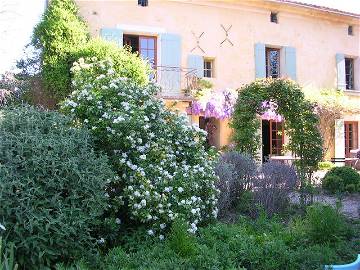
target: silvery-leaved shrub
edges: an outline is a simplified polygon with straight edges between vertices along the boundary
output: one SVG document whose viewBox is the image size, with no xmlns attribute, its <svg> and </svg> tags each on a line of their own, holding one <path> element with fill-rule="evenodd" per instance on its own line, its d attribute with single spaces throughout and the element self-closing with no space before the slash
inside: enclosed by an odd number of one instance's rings
<svg viewBox="0 0 360 270">
<path fill-rule="evenodd" d="M 95 58 L 80 59 L 72 67 L 74 91 L 62 105 L 62 110 L 73 118 L 76 125 L 82 125 L 90 129 L 96 138 L 97 147 L 108 154 L 117 173 L 119 178 L 111 184 L 107 193 L 117 207 L 122 201 L 124 205 L 120 211 L 123 215 L 121 219 L 132 226 L 140 223 L 147 226 L 149 235 L 155 235 L 162 239 L 167 230 L 175 219 L 180 218 L 186 222 L 189 232 L 195 232 L 200 224 L 215 217 L 217 213 L 217 190 L 215 186 L 216 177 L 213 170 L 216 157 L 213 151 L 207 152 L 204 147 L 205 135 L 198 127 L 187 125 L 186 118 L 166 109 L 164 102 L 155 97 L 160 88 L 152 84 L 141 86 L 128 79 L 123 78 L 118 75 L 111 60 L 99 61 Z"/>
<path fill-rule="evenodd" d="M 263 164 L 261 168 L 261 174 L 254 183 L 254 197 L 255 201 L 267 214 L 271 216 L 271 215 L 285 211 L 289 204 L 289 193 L 295 190 L 299 185 L 299 178 L 295 168 L 296 167 L 274 161 L 270 161 Z M 257 208 L 255 212 L 257 212 Z"/>
<path fill-rule="evenodd" d="M 244 202 L 251 203 L 250 198 L 248 200 L 247 197 L 251 196 L 251 192 L 255 181 L 258 176 L 258 169 L 254 159 L 250 155 L 234 151 L 230 151 L 222 154 L 216 166 L 215 170 L 216 174 L 219 178 L 217 185 L 220 191 L 219 201 L 218 199 L 219 217 L 227 217 L 232 212 L 230 211 L 242 206 L 238 204 L 244 204 Z"/>
<path fill-rule="evenodd" d="M 93 150 L 91 135 L 88 130 L 71 127 L 70 120 L 66 117 L 56 112 L 42 111 L 29 106 L 3 108 L 0 112 L 0 228 L 4 241 L 15 244 L 15 259 L 22 269 L 43 269 L 60 261 L 67 262 L 85 255 L 89 252 L 94 251 L 97 244 L 94 232 L 101 222 L 103 213 L 108 207 L 105 191 L 106 183 L 113 179 L 114 175 L 106 157 L 97 155 Z"/>
</svg>

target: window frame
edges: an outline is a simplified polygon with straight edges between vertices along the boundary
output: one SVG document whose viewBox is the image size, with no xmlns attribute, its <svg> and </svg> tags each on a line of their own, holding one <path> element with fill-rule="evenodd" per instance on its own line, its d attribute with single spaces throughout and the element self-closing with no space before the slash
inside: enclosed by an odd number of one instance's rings
<svg viewBox="0 0 360 270">
<path fill-rule="evenodd" d="M 270 120 L 270 156 L 274 156 L 274 155 L 278 156 L 283 155 L 284 143 L 284 123 L 282 120 L 281 122 L 273 120 Z M 272 136 L 273 131 L 277 133 L 276 134 L 275 138 L 273 138 L 273 134 Z M 277 134 L 280 132 L 281 132 L 281 135 Z M 275 127 L 275 129 L 272 128 Z M 280 147 L 279 145 L 280 142 Z"/>
<path fill-rule="evenodd" d="M 266 78 L 280 78 L 281 76 L 281 66 L 280 68 L 281 62 L 281 52 L 280 48 L 265 47 L 265 56 L 266 74 Z M 270 72 L 270 64 L 269 66 L 270 55 L 271 51 L 277 51 L 278 56 L 277 67 L 277 77 L 269 76 Z"/>
<path fill-rule="evenodd" d="M 359 134 L 359 122 L 355 121 L 344 121 L 344 131 L 345 143 L 344 141 L 345 147 L 345 157 L 348 158 L 350 157 L 350 150 L 357 149 L 358 149 L 359 145 L 359 140 L 358 142 Z M 351 124 L 353 126 L 352 135 L 350 138 L 350 128 Z M 350 145 L 350 141 L 352 141 L 353 146 L 351 148 Z"/>
<path fill-rule="evenodd" d="M 355 81 L 354 74 L 354 65 L 355 63 L 354 58 L 349 57 L 345 57 L 345 85 L 346 83 L 345 89 L 348 90 L 354 90 L 355 86 L 354 85 Z"/>
<path fill-rule="evenodd" d="M 124 45 L 126 40 L 126 39 L 130 37 L 136 37 L 138 42 L 138 51 L 137 51 L 140 57 L 142 57 L 142 51 L 154 51 L 154 62 L 152 68 L 155 69 L 156 69 L 158 60 L 157 57 L 158 50 L 157 47 L 157 36 L 147 35 L 129 34 L 125 34 L 123 35 L 123 39 Z M 148 39 L 146 40 L 153 39 L 154 41 L 154 49 L 153 49 L 145 48 L 147 49 L 142 48 L 141 44 L 141 40 L 143 39 Z M 129 45 L 130 47 L 132 46 L 130 45 Z"/>
<path fill-rule="evenodd" d="M 215 73 L 214 69 L 215 63 L 214 65 L 215 59 L 213 58 L 204 58 L 203 73 L 203 77 L 205 78 L 213 78 L 215 77 Z M 206 63 L 209 62 L 211 66 L 210 69 L 206 67 Z M 210 72 L 210 77 L 208 75 L 207 77 L 207 72 Z"/>
</svg>

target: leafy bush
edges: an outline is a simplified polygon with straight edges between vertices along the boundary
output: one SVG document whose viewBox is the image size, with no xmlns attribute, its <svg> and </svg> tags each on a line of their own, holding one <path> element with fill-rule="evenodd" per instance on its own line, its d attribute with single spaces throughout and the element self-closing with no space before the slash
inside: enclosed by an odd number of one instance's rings
<svg viewBox="0 0 360 270">
<path fill-rule="evenodd" d="M 345 188 L 343 179 L 340 176 L 336 175 L 327 175 L 329 176 L 325 177 L 324 178 L 322 181 L 322 187 L 332 193 L 340 192 L 344 190 L 344 188 Z"/>
<path fill-rule="evenodd" d="M 289 203 L 289 193 L 296 188 L 299 184 L 299 179 L 296 172 L 294 167 L 278 162 L 271 161 L 263 164 L 261 169 L 262 175 L 256 180 L 255 185 L 255 193 L 254 191 L 255 202 L 259 204 L 266 212 L 267 214 L 271 215 L 282 212 L 286 209 Z"/>
<path fill-rule="evenodd" d="M 114 167 L 118 173 L 119 179 L 111 183 L 112 188 L 108 192 L 115 210 L 124 201 L 124 206 L 120 208 L 122 219 L 133 227 L 138 223 L 146 224 L 150 235 L 157 235 L 161 238 L 171 223 L 178 218 L 182 219 L 188 224 L 190 232 L 195 232 L 199 224 L 217 216 L 217 191 L 215 187 L 216 178 L 213 169 L 216 156 L 212 151 L 208 152 L 204 149 L 205 133 L 197 127 L 187 125 L 185 117 L 179 117 L 176 113 L 166 110 L 164 103 L 155 96 L 158 90 L 155 85 L 140 86 L 132 81 L 121 77 L 114 68 L 114 63 L 110 61 L 97 61 L 93 59 L 80 59 L 79 63 L 75 63 L 73 68 L 74 76 L 73 84 L 76 89 L 63 104 L 63 111 L 71 115 L 75 124 L 81 124 L 91 129 L 95 137 L 98 148 L 106 151 L 110 157 Z"/>
<path fill-rule="evenodd" d="M 307 234 L 313 242 L 317 243 L 321 243 L 332 242 L 337 241 L 344 237 L 349 233 L 349 229 L 343 217 L 339 214 L 338 210 L 333 208 L 332 206 L 319 204 L 315 204 L 308 207 L 306 213 L 305 219 L 306 229 Z"/>
<path fill-rule="evenodd" d="M 360 182 L 360 174 L 356 172 L 353 168 L 346 166 L 342 167 L 336 167 L 327 172 L 323 179 L 322 184 L 323 188 L 333 193 L 336 192 L 343 192 L 345 191 L 352 192 L 356 190 Z"/>
<path fill-rule="evenodd" d="M 19 264 L 29 269 L 38 269 L 42 267 L 51 265 L 59 260 L 67 261 L 92 251 L 96 244 L 93 234 L 96 227 L 100 222 L 100 217 L 107 208 L 107 200 L 104 195 L 106 182 L 113 178 L 113 174 L 107 163 L 107 158 L 103 156 L 97 156 L 91 147 L 92 141 L 88 131 L 69 127 L 69 119 L 55 112 L 40 111 L 32 107 L 13 107 L 0 111 L 0 202 L 0 222 L 6 227 L 5 238 L 8 243 L 13 242 L 16 247 L 16 259 Z"/>
<path fill-rule="evenodd" d="M 71 0 L 52 0 L 44 14 L 41 21 L 34 29 L 32 42 L 35 47 L 42 50 L 42 69 L 41 73 L 46 87 L 50 93 L 54 95 L 57 99 L 61 99 L 69 93 L 69 88 L 71 80 L 69 70 L 71 66 L 68 58 L 71 53 L 75 51 L 89 40 L 89 35 L 87 26 L 83 20 L 78 15 L 78 9 L 75 3 Z"/>
</svg>

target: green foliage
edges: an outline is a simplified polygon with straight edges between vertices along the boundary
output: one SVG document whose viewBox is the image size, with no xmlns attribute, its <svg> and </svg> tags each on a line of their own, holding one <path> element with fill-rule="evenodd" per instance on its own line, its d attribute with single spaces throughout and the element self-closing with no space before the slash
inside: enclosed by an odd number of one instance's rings
<svg viewBox="0 0 360 270">
<path fill-rule="evenodd" d="M 137 247 L 134 251 L 121 247 L 113 248 L 103 260 L 102 269 L 184 269 L 235 269 L 294 270 L 323 269 L 323 264 L 340 263 L 354 260 L 360 246 L 360 242 L 340 240 L 330 243 L 313 242 L 304 237 L 304 226 L 294 226 L 291 222 L 288 228 L 280 220 L 262 218 L 255 221 L 243 218 L 237 224 L 225 224 L 219 223 L 200 229 L 199 236 L 189 239 L 181 233 L 181 245 L 176 240 L 176 245 L 170 241 L 143 241 L 133 242 Z M 170 233 L 169 238 L 174 239 L 180 234 L 176 229 Z M 178 252 L 180 246 L 180 250 L 189 249 L 189 244 L 191 252 Z"/>
<path fill-rule="evenodd" d="M 72 63 L 69 63 L 69 55 L 89 40 L 89 35 L 87 27 L 85 23 L 78 15 L 78 8 L 72 0 L 52 0 L 44 14 L 41 21 L 34 29 L 32 42 L 35 47 L 42 50 L 42 78 L 49 93 L 53 94 L 55 98 L 60 99 L 69 94 L 69 86 L 71 81 L 69 69 Z"/>
<path fill-rule="evenodd" d="M 15 107 L 3 109 L 0 113 L 0 211 L 0 221 L 6 228 L 4 236 L 7 242 L 13 242 L 16 247 L 16 261 L 28 269 L 38 269 L 45 266 L 49 266 L 61 259 L 64 263 L 88 252 L 93 252 L 96 244 L 93 233 L 102 220 L 100 218 L 107 206 L 107 199 L 104 195 L 106 182 L 114 177 L 105 156 L 97 156 L 92 149 L 92 140 L 88 131 L 81 129 L 71 128 L 69 119 L 56 112 L 41 111 L 31 107 Z"/>
<path fill-rule="evenodd" d="M 42 50 L 41 56 L 42 60 L 41 75 L 46 88 L 56 101 L 62 101 L 71 91 L 71 74 L 70 69 L 75 61 L 83 57 L 95 57 L 102 60 L 111 58 L 114 63 L 114 68 L 120 76 L 132 79 L 143 86 L 149 82 L 150 66 L 136 54 L 132 54 L 129 50 L 117 47 L 115 44 L 98 39 L 90 40 L 86 23 L 78 16 L 78 9 L 73 0 L 52 0 L 41 21 L 34 30 L 32 43 L 37 48 Z"/>
<path fill-rule="evenodd" d="M 318 167 L 321 170 L 327 170 L 331 169 L 335 167 L 335 164 L 331 163 L 333 162 L 327 161 L 321 161 L 323 162 L 319 162 Z"/>
<path fill-rule="evenodd" d="M 174 222 L 172 226 L 170 235 L 168 239 L 169 246 L 179 255 L 183 257 L 189 256 L 187 257 L 189 257 L 195 254 L 197 250 L 196 249 L 196 241 L 194 237 L 195 236 L 189 235 L 187 228 L 188 226 L 184 223 L 179 220 L 175 222 Z"/>
<path fill-rule="evenodd" d="M 328 172 L 327 172 L 322 181 L 323 188 L 331 192 L 331 193 L 342 192 L 346 191 L 351 192 L 360 191 L 358 188 L 360 183 L 360 174 L 354 169 L 345 165 L 344 167 L 337 167 L 333 168 Z"/>
<path fill-rule="evenodd" d="M 335 209 L 331 206 L 319 204 L 315 204 L 308 207 L 306 213 L 305 221 L 306 225 L 306 232 L 312 242 L 318 243 L 322 243 L 338 241 L 349 233 L 349 229 L 343 217 L 339 214 L 338 209 Z"/>
<path fill-rule="evenodd" d="M 6 245 L 5 246 L 2 239 L 0 236 L 0 270 L 17 270 L 18 268 L 18 263 L 17 265 L 15 261 L 14 250 L 14 243 L 11 243 L 8 248 Z"/>
<path fill-rule="evenodd" d="M 343 192 L 345 187 L 343 179 L 340 176 L 336 175 L 328 175 L 322 179 L 322 187 L 326 190 L 332 193 Z"/>
<path fill-rule="evenodd" d="M 306 100 L 299 85 L 289 80 L 277 79 L 264 79 L 262 80 L 257 80 L 239 90 L 239 94 L 235 108 L 231 125 L 234 129 L 233 138 L 237 145 L 237 149 L 243 152 L 256 156 L 259 147 L 260 135 L 258 131 L 261 123 L 257 116 L 263 114 L 266 109 L 262 105 L 263 101 L 275 102 L 278 107 L 276 112 L 284 117 L 285 131 L 291 140 L 286 148 L 301 159 L 296 163 L 302 180 L 306 173 L 310 173 L 317 168 L 318 163 L 322 157 L 322 139 L 318 127 L 319 119 L 313 111 L 313 107 L 311 103 Z"/>
</svg>

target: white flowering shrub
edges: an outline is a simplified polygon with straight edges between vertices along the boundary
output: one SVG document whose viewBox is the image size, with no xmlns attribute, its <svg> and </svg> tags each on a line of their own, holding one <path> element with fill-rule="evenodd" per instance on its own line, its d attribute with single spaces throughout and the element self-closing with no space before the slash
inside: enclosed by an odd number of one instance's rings
<svg viewBox="0 0 360 270">
<path fill-rule="evenodd" d="M 148 234 L 157 236 L 162 239 L 164 233 L 175 219 L 182 219 L 188 224 L 190 232 L 196 232 L 198 225 L 217 216 L 217 195 L 218 191 L 215 186 L 216 177 L 213 170 L 216 154 L 214 150 L 206 151 L 204 145 L 206 134 L 196 126 L 190 126 L 186 124 L 186 119 L 166 109 L 164 103 L 155 96 L 159 88 L 152 84 L 145 86 L 140 86 L 128 79 L 119 77 L 110 60 L 102 61 L 94 59 L 81 59 L 75 63 L 72 69 L 74 76 L 73 85 L 75 90 L 63 104 L 62 109 L 73 117 L 75 123 L 90 128 L 97 139 L 96 145 L 99 149 L 107 152 L 118 174 L 118 179 L 112 183 L 108 190 L 108 195 L 112 200 L 112 210 L 122 214 L 118 218 L 133 225 L 139 223 L 148 225 Z"/>
</svg>

